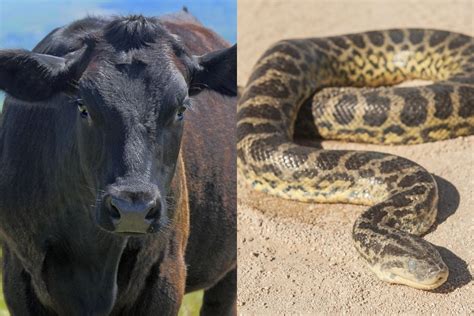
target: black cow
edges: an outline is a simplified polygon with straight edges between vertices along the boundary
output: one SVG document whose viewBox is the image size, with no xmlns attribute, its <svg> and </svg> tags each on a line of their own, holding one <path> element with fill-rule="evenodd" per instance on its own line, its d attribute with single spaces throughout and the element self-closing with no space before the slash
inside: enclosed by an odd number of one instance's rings
<svg viewBox="0 0 474 316">
<path fill-rule="evenodd" d="M 236 93 L 236 46 L 230 47 L 214 33 L 204 28 L 185 11 L 175 15 L 159 18 L 136 16 L 107 18 L 89 17 L 52 31 L 32 50 L 0 50 L 0 88 L 8 93 L 0 123 L 0 232 L 4 253 L 4 287 L 6 302 L 13 315 L 176 315 L 185 292 L 206 289 L 201 313 L 211 315 L 235 314 L 236 284 L 236 223 L 234 134 Z"/>
</svg>

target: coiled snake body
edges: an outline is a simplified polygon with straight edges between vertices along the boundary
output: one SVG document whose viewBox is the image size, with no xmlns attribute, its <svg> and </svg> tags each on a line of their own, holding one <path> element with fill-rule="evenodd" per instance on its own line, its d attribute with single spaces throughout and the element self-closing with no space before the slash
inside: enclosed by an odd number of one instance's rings
<svg viewBox="0 0 474 316">
<path fill-rule="evenodd" d="M 435 247 L 420 237 L 434 224 L 437 212 L 438 192 L 435 180 L 424 168 L 407 159 L 384 153 L 341 150 L 329 150 L 298 145 L 293 140 L 295 122 L 301 105 L 313 96 L 312 105 L 313 118 L 318 134 L 323 138 L 375 143 L 406 144 L 426 142 L 474 134 L 474 37 L 443 31 L 416 29 L 395 29 L 323 38 L 285 40 L 277 43 L 266 51 L 256 64 L 238 105 L 238 170 L 254 188 L 280 197 L 310 202 L 363 204 L 370 206 L 355 222 L 352 235 L 356 249 L 380 279 L 393 283 L 399 283 L 422 289 L 434 289 L 447 281 L 448 269 Z M 431 85 L 411 87 L 389 87 L 410 79 L 421 79 L 434 81 Z"/>
</svg>

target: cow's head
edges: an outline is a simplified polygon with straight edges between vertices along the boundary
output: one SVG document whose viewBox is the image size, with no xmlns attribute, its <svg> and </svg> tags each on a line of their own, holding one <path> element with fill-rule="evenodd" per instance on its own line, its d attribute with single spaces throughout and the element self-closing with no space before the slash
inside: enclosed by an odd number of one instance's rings
<svg viewBox="0 0 474 316">
<path fill-rule="evenodd" d="M 97 206 L 93 214 L 99 225 L 106 230 L 125 233 L 143 233 L 156 231 L 166 222 L 169 210 L 167 200 L 178 157 L 185 113 L 192 102 L 190 98 L 202 90 L 209 89 L 227 95 L 236 95 L 236 46 L 199 57 L 190 55 L 176 37 L 168 32 L 157 20 L 135 16 L 113 20 L 94 36 L 86 36 L 82 47 L 62 57 L 58 57 L 21 50 L 0 50 L 0 88 L 15 98 L 42 105 L 55 95 L 64 94 L 63 107 L 75 106 L 75 131 L 81 171 L 89 186 L 96 192 Z"/>
</svg>

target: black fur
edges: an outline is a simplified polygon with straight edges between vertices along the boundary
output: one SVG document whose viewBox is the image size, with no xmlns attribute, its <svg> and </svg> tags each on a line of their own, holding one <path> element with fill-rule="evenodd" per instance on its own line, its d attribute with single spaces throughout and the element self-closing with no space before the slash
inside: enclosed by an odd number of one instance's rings
<svg viewBox="0 0 474 316">
<path fill-rule="evenodd" d="M 111 18 L 89 17 L 53 31 L 30 52 L 22 50 L 0 51 L 0 88 L 8 93 L 0 123 L 0 234 L 4 251 L 4 288 L 7 305 L 13 315 L 173 315 L 177 313 L 184 292 L 203 288 L 207 289 L 203 315 L 218 311 L 229 314 L 235 313 L 236 269 L 235 166 L 234 147 L 227 133 L 233 134 L 235 99 L 223 97 L 213 92 L 196 96 L 192 102 L 202 115 L 190 112 L 186 130 L 180 115 L 198 79 L 200 87 L 231 95 L 235 90 L 236 48 L 226 49 L 223 41 L 216 37 L 204 41 L 192 32 L 205 30 L 202 26 L 138 16 Z M 149 191 L 158 196 L 159 210 L 149 226 L 153 234 L 132 235 L 114 233 L 106 197 L 114 191 L 133 193 L 133 199 L 142 199 Z M 167 30 L 187 32 L 187 40 L 181 40 Z M 199 58 L 192 56 L 203 51 L 211 52 Z M 216 119 L 211 130 L 205 122 Z M 178 159 L 180 148 L 184 166 Z"/>
<path fill-rule="evenodd" d="M 8 50 L 0 51 L 0 88 L 11 95 L 22 99 L 26 101 L 38 101 L 46 99 L 58 92 L 74 92 L 76 82 L 80 77 L 91 56 L 92 51 L 95 45 L 94 41 L 89 41 L 88 43 L 84 42 L 84 47 L 76 52 L 70 54 L 63 58 L 49 55 L 35 53 L 24 50 Z"/>
<path fill-rule="evenodd" d="M 237 57 L 237 46 L 236 44 L 230 48 L 210 53 L 198 58 L 198 63 L 202 67 L 195 71 L 191 84 L 190 94 L 192 95 L 198 93 L 204 89 L 211 89 L 226 95 L 233 96 L 237 96 L 237 90 L 236 75 L 229 75 L 232 74 L 236 74 Z"/>
</svg>

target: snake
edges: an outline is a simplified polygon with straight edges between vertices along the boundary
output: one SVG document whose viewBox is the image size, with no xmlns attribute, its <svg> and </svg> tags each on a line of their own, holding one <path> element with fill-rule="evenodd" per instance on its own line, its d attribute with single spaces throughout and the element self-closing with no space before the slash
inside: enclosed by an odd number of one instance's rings
<svg viewBox="0 0 474 316">
<path fill-rule="evenodd" d="M 297 141 L 295 135 L 306 135 L 300 129 L 312 123 L 314 130 L 311 134 L 319 140 L 328 139 L 365 143 L 405 145 L 430 142 L 474 134 L 474 37 L 448 31 L 428 29 L 390 29 L 327 37 L 280 40 L 265 51 L 255 64 L 237 105 L 237 155 L 238 173 L 253 189 L 282 198 L 315 203 L 337 203 L 367 205 L 367 209 L 355 220 L 352 230 L 352 239 L 356 250 L 378 278 L 389 283 L 400 284 L 423 290 L 434 290 L 448 279 L 449 270 L 436 247 L 422 238 L 436 222 L 439 194 L 434 176 L 416 162 L 395 155 L 372 151 L 336 150 L 325 149 L 321 146 L 308 146 Z M 425 80 L 429 84 L 413 86 L 397 85 L 415 79 Z"/>
</svg>

